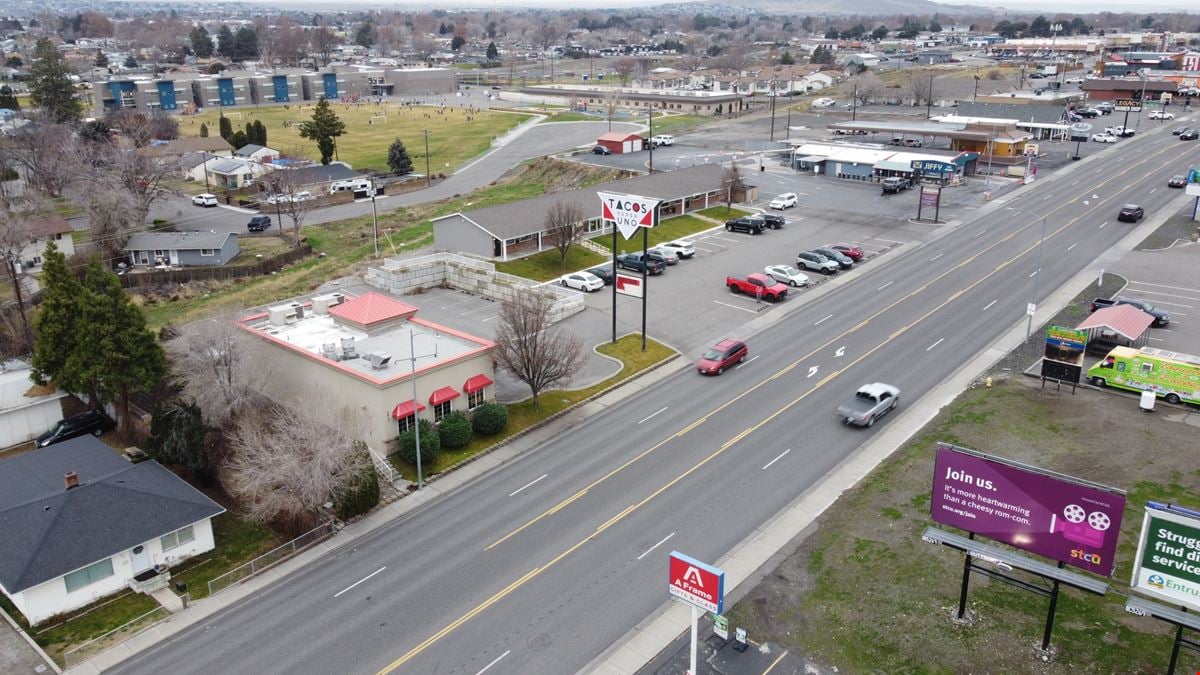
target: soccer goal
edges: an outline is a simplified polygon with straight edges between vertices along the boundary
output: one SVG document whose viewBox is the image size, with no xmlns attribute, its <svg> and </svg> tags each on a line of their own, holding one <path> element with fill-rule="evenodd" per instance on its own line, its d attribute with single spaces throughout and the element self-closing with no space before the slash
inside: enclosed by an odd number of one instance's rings
<svg viewBox="0 0 1200 675">
<path fill-rule="evenodd" d="M 230 119 L 235 119 L 242 120 L 242 112 L 227 112 L 223 115 Z"/>
<path fill-rule="evenodd" d="M 369 118 L 368 123 L 370 125 L 377 123 L 375 122 L 387 123 L 387 114 L 377 114 L 379 115 L 374 115 Z"/>
</svg>

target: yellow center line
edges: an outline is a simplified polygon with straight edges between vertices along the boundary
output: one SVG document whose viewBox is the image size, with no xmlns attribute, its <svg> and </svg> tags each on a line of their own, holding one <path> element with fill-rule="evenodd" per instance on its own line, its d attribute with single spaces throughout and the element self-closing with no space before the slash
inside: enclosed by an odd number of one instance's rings
<svg viewBox="0 0 1200 675">
<path fill-rule="evenodd" d="M 763 671 L 762 675 L 767 675 L 785 658 L 789 651 L 785 650 Z"/>
</svg>

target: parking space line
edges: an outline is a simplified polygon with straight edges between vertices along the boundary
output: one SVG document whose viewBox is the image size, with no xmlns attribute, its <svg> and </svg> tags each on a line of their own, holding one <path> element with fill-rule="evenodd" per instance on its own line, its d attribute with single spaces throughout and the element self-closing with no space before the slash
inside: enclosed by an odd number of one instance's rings
<svg viewBox="0 0 1200 675">
<path fill-rule="evenodd" d="M 1139 285 L 1169 288 L 1177 290 L 1183 290 L 1191 292 L 1200 292 L 1200 288 L 1181 287 L 1154 283 L 1131 280 L 1131 285 Z"/>
<path fill-rule="evenodd" d="M 719 301 L 714 301 L 714 303 L 749 313 L 756 313 L 756 310 L 749 309 L 742 307 L 740 307 Z"/>
<path fill-rule="evenodd" d="M 1168 306 L 1173 307 L 1192 308 L 1195 306 L 1186 304 L 1176 303 L 1166 301 L 1156 300 L 1154 304 Z"/>
<path fill-rule="evenodd" d="M 1165 296 L 1167 297 L 1184 299 L 1196 301 L 1200 301 L 1200 297 L 1193 297 L 1162 292 L 1139 289 L 1131 289 L 1135 292 L 1141 294 L 1149 294 Z"/>
</svg>

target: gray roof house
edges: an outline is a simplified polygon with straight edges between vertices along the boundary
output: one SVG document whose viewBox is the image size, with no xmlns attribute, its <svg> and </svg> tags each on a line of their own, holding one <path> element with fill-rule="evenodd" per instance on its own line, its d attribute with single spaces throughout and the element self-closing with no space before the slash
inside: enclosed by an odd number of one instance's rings
<svg viewBox="0 0 1200 675">
<path fill-rule="evenodd" d="M 84 436 L 0 461 L 0 565 L 0 589 L 34 625 L 129 587 L 142 592 L 165 585 L 170 576 L 162 570 L 215 547 L 210 520 L 225 509 L 154 461 L 131 463 L 94 437 Z"/>
<path fill-rule="evenodd" d="M 682 169 L 645 175 L 579 189 L 553 193 L 526 200 L 451 214 L 432 220 L 435 250 L 466 253 L 484 257 L 505 260 L 553 248 L 545 231 L 545 215 L 552 205 L 562 202 L 578 205 L 586 217 L 582 224 L 586 233 L 599 233 L 609 231 L 600 221 L 600 202 L 597 192 L 625 193 L 664 200 L 659 208 L 660 220 L 721 204 L 725 191 L 721 183 L 727 167 L 714 163 Z"/>
<path fill-rule="evenodd" d="M 188 232 L 143 232 L 132 235 L 124 248 L 128 253 L 130 264 L 135 267 L 172 266 L 223 266 L 239 254 L 240 248 L 237 235 L 233 233 L 192 231 Z"/>
<path fill-rule="evenodd" d="M 332 162 L 327 165 L 315 164 L 297 168 L 283 169 L 277 169 L 278 172 L 286 172 L 286 179 L 290 185 L 315 192 L 327 190 L 332 182 L 365 177 L 360 173 L 355 171 L 345 163 Z M 285 175 L 280 173 L 281 178 Z"/>
</svg>

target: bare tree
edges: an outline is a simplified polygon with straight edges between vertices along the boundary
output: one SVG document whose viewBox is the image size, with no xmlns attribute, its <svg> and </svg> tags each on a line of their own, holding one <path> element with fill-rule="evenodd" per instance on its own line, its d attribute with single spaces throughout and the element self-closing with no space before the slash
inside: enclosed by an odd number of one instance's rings
<svg viewBox="0 0 1200 675">
<path fill-rule="evenodd" d="M 923 103 L 929 103 L 932 92 L 932 81 L 930 75 L 919 73 L 912 73 L 907 80 L 907 86 L 914 99 L 914 105 L 920 105 Z"/>
<path fill-rule="evenodd" d="M 739 195 L 744 194 L 746 187 L 740 171 L 735 162 L 731 161 L 729 166 L 724 172 L 722 178 L 722 186 L 726 192 L 726 204 L 727 208 L 731 207 L 735 193 Z"/>
<path fill-rule="evenodd" d="M 410 44 L 411 50 L 420 60 L 427 61 L 432 54 L 437 50 L 438 44 L 425 33 L 418 33 L 414 31 L 411 38 Z"/>
<path fill-rule="evenodd" d="M 60 197 L 80 168 L 74 150 L 73 132 L 66 126 L 51 123 L 47 118 L 40 117 L 16 131 L 12 137 L 0 147 L 10 164 L 22 167 L 28 184 L 52 197 Z"/>
<path fill-rule="evenodd" d="M 276 20 L 269 36 L 275 59 L 286 65 L 298 65 L 306 57 L 308 46 L 308 37 L 303 28 L 286 16 L 280 16 Z M 260 42 L 264 39 L 260 36 Z"/>
<path fill-rule="evenodd" d="M 306 531 L 316 524 L 321 507 L 355 484 L 366 471 L 372 470 L 370 459 L 356 435 L 360 422 L 349 410 L 322 396 L 311 394 L 290 404 L 278 404 L 264 410 L 256 408 L 239 419 L 229 442 L 230 457 L 224 467 L 223 482 L 227 490 L 241 501 L 248 517 L 254 521 L 276 523 L 296 534 Z"/>
<path fill-rule="evenodd" d="M 749 65 L 751 62 L 747 49 L 741 45 L 734 45 L 727 48 L 716 61 L 716 67 L 726 74 L 740 75 Z"/>
<path fill-rule="evenodd" d="M 571 247 L 579 241 L 581 232 L 580 224 L 584 219 L 583 210 L 579 204 L 560 200 L 551 205 L 547 211 L 544 222 L 544 229 L 548 233 L 550 241 L 558 251 L 560 255 L 560 261 L 564 263 Z"/>
<path fill-rule="evenodd" d="M 30 217 L 34 210 L 34 202 L 29 199 L 1 199 L 0 204 L 0 254 L 3 258 L 5 270 L 11 283 L 15 301 L 15 311 L 19 317 L 24 340 L 32 339 L 32 333 L 26 312 L 23 282 L 24 274 L 19 270 L 21 253 L 34 239 L 30 221 Z"/>
<path fill-rule="evenodd" d="M 611 131 L 612 118 L 618 109 L 619 105 L 621 91 L 615 88 L 608 88 L 602 97 L 604 109 L 606 113 L 608 125 L 608 131 Z"/>
<path fill-rule="evenodd" d="M 305 219 L 317 205 L 317 201 L 296 178 L 296 172 L 289 169 L 277 169 L 268 174 L 264 180 L 275 197 L 277 212 L 287 216 L 292 221 L 294 234 L 294 246 L 300 246 L 300 232 Z"/>
<path fill-rule="evenodd" d="M 257 40 L 257 46 L 259 54 L 259 62 L 265 68 L 270 68 L 274 73 L 276 60 L 279 56 L 279 36 L 274 27 L 270 23 L 266 16 L 255 18 L 253 25 Z"/>
<path fill-rule="evenodd" d="M 536 26 L 533 33 L 533 37 L 535 42 L 540 48 L 543 51 L 547 50 L 559 37 L 562 33 L 561 27 L 557 21 L 553 20 L 549 17 L 541 17 Z"/>
<path fill-rule="evenodd" d="M 637 66 L 637 60 L 631 57 L 623 57 L 616 60 L 613 64 L 613 69 L 619 80 L 622 87 L 626 86 L 629 80 Z"/>
<path fill-rule="evenodd" d="M 106 187 L 104 183 L 98 183 L 84 195 L 84 211 L 88 218 L 89 243 L 99 252 L 103 260 L 110 262 L 116 261 L 124 256 L 124 247 L 134 230 L 142 227 L 142 222 L 135 219 L 134 211 L 135 207 L 129 194 L 121 190 Z"/>
<path fill-rule="evenodd" d="M 101 142 L 82 145 L 79 149 L 80 165 L 87 168 L 79 174 L 89 185 L 89 194 L 95 197 L 95 192 L 101 190 L 123 192 L 127 197 L 125 205 L 132 208 L 131 220 L 134 227 L 144 224 L 153 204 L 176 192 L 170 185 L 170 181 L 177 173 L 176 165 L 172 158 L 150 148 L 126 149 L 115 143 Z"/>
<path fill-rule="evenodd" d="M 686 51 L 678 56 L 675 61 L 675 65 L 679 70 L 688 74 L 692 74 L 701 68 L 703 62 L 701 53 L 697 51 Z M 690 41 L 688 46 L 690 50 Z"/>
<path fill-rule="evenodd" d="M 555 297 L 549 292 L 532 289 L 518 293 L 515 298 L 502 303 L 496 334 L 496 358 L 499 365 L 529 386 L 535 407 L 539 405 L 538 396 L 546 389 L 557 384 L 568 382 L 583 362 L 583 344 L 579 337 L 553 325 L 550 318 Z"/>
<path fill-rule="evenodd" d="M 334 49 L 338 43 L 336 36 L 332 28 L 326 25 L 322 25 L 311 32 L 309 44 L 312 53 L 319 61 L 319 65 L 323 67 L 329 64 Z"/>
<path fill-rule="evenodd" d="M 873 73 L 868 72 L 856 77 L 853 81 L 859 105 L 866 105 L 881 95 L 885 89 L 885 85 L 881 79 Z"/>
<path fill-rule="evenodd" d="M 272 377 L 272 372 L 262 355 L 264 344 L 238 326 L 236 312 L 186 324 L 175 329 L 175 336 L 164 345 L 174 373 L 182 387 L 181 397 L 197 405 L 202 411 L 205 423 L 211 427 L 225 430 L 241 411 L 254 408 Z"/>
</svg>

